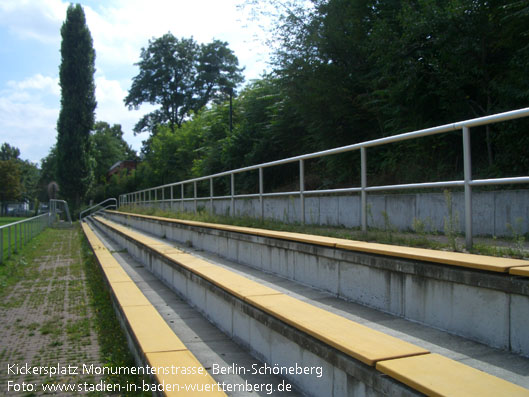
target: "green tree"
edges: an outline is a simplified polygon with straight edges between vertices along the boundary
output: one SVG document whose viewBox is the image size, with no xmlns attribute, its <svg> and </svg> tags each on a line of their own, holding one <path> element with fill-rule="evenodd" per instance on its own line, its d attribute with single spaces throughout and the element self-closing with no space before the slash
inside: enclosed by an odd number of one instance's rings
<svg viewBox="0 0 529 397">
<path fill-rule="evenodd" d="M 20 159 L 19 163 L 21 183 L 21 191 L 20 198 L 25 201 L 32 203 L 38 195 L 38 186 L 40 175 L 40 171 L 36 164 L 32 163 L 27 160 L 21 161 Z"/>
<path fill-rule="evenodd" d="M 431 0 L 404 1 L 391 18 L 378 19 L 374 25 L 369 45 L 373 76 L 369 83 L 375 104 L 382 117 L 384 135 L 437 125 L 453 121 L 482 116 L 526 106 L 529 95 L 529 80 L 526 72 L 529 61 L 529 35 L 524 33 L 529 25 L 529 15 L 523 12 L 522 2 L 514 2 L 503 0 L 490 1 L 454 0 L 443 2 Z M 473 157 L 476 170 L 495 167 L 495 142 L 504 141 L 501 136 L 503 132 L 491 125 L 484 127 L 484 139 L 473 141 Z M 425 145 L 419 148 L 420 157 L 432 157 L 432 164 L 462 164 L 454 148 L 461 142 L 455 138 L 426 140 Z M 434 153 L 429 148 L 439 148 Z M 396 149 L 395 154 L 405 152 Z M 425 169 L 436 169 L 426 165 Z"/>
<path fill-rule="evenodd" d="M 41 160 L 40 175 L 38 183 L 38 199 L 42 202 L 47 202 L 50 198 L 48 195 L 48 185 L 52 182 L 57 182 L 57 148 L 55 144 L 50 150 L 47 156 Z"/>
<path fill-rule="evenodd" d="M 0 161 L 9 161 L 15 163 L 17 170 L 16 175 L 19 179 L 17 184 L 19 188 L 16 188 L 17 194 L 15 195 L 10 195 L 9 200 L 21 200 L 31 202 L 35 199 L 37 195 L 38 183 L 40 172 L 36 164 L 34 164 L 27 160 L 23 160 L 19 158 L 20 154 L 20 150 L 17 148 L 6 143 L 4 143 L 0 148 Z M 11 190 L 9 187 L 7 190 Z"/>
<path fill-rule="evenodd" d="M 81 5 L 69 5 L 66 20 L 62 25 L 61 32 L 62 39 L 61 48 L 60 82 L 62 96 L 60 113 L 57 125 L 57 175 L 61 193 L 71 203 L 73 208 L 79 208 L 81 201 L 91 185 L 93 178 L 90 142 L 90 132 L 94 124 L 94 113 L 96 106 L 94 76 L 95 53 L 90 32 L 86 24 L 85 15 Z"/>
<path fill-rule="evenodd" d="M 21 194 L 20 171 L 18 163 L 12 159 L 10 160 L 0 160 L 0 179 L 3 183 L 0 183 L 0 201 L 2 205 L 2 215 L 6 214 L 8 201 L 18 200 Z"/>
<path fill-rule="evenodd" d="M 101 184 L 106 183 L 106 177 L 109 170 L 112 165 L 119 161 L 126 160 L 137 160 L 137 153 L 123 140 L 123 132 L 120 124 L 115 124 L 111 127 L 107 122 L 99 121 L 95 123 L 93 135 L 91 136 L 92 142 L 93 155 L 95 162 L 94 174 L 96 183 Z"/>
<path fill-rule="evenodd" d="M 137 109 L 142 103 L 159 104 L 160 108 L 144 116 L 136 125 L 134 129 L 136 133 L 150 130 L 153 135 L 157 125 L 168 124 L 172 131 L 180 127 L 185 119 L 192 112 L 196 112 L 210 101 L 230 91 L 243 79 L 238 64 L 237 58 L 229 48 L 225 42 L 215 41 L 209 44 L 198 45 L 192 38 L 177 39 L 170 32 L 159 38 L 150 40 L 147 48 L 143 48 L 140 55 L 141 59 L 137 64 L 140 70 L 138 75 L 133 78 L 132 85 L 127 96 L 124 100 L 126 106 Z"/>
<path fill-rule="evenodd" d="M 3 143 L 0 149 L 0 160 L 14 160 L 18 159 L 20 154 L 20 150 L 18 148 L 14 147 L 13 147 L 7 143 Z"/>
<path fill-rule="evenodd" d="M 274 72 L 278 77 L 295 116 L 306 129 L 303 139 L 310 151 L 348 144 L 526 106 L 529 95 L 529 80 L 526 73 L 529 62 L 528 8 L 526 2 L 470 0 L 389 0 L 384 2 L 365 0 L 313 0 L 308 7 L 304 1 L 291 1 L 279 19 L 274 38 L 279 42 L 274 54 Z M 383 182 L 393 183 L 434 179 L 461 174 L 460 137 L 437 137 L 370 151 L 371 174 Z M 484 139 L 473 140 L 473 155 L 476 165 L 498 166 L 498 153 L 511 150 L 495 148 L 501 142 L 517 142 L 523 138 L 523 127 L 509 134 L 510 139 L 502 139 L 503 126 L 483 127 Z M 359 175 L 351 165 L 359 161 L 345 156 L 335 167 L 335 174 Z M 502 168 L 511 169 L 517 165 L 512 162 L 508 168 L 502 161 Z M 321 162 L 333 161 L 331 157 Z M 284 3 L 268 0 L 273 4 Z"/>
</svg>

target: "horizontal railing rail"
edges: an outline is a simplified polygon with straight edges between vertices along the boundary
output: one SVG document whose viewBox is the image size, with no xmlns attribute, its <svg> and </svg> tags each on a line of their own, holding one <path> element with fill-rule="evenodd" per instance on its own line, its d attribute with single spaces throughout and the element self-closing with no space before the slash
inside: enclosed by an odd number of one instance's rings
<svg viewBox="0 0 529 397">
<path fill-rule="evenodd" d="M 53 223 L 57 221 L 58 219 L 58 215 L 60 216 L 61 212 L 65 214 L 65 220 L 71 227 L 72 223 L 72 222 L 69 210 L 68 203 L 64 200 L 55 199 L 51 199 L 49 207 L 50 207 L 50 212 L 52 216 L 52 221 Z M 62 205 L 62 209 L 59 207 Z"/>
<path fill-rule="evenodd" d="M 98 210 L 93 213 L 96 213 L 105 209 L 112 208 L 116 208 L 117 210 L 117 206 L 118 202 L 116 198 L 109 198 L 84 210 L 80 212 L 79 217 L 79 221 L 81 221 L 83 216 L 85 216 L 83 214 L 87 213 L 91 214 L 90 211 L 94 209 L 99 208 Z M 105 205 L 103 204 L 110 202 L 110 204 Z"/>
<path fill-rule="evenodd" d="M 0 263 L 4 262 L 4 256 L 8 259 L 15 253 L 19 252 L 27 243 L 30 240 L 48 226 L 50 221 L 50 213 L 46 213 L 41 215 L 0 226 Z"/>
<path fill-rule="evenodd" d="M 529 116 L 529 107 L 520 109 L 420 130 L 405 133 L 335 148 L 245 167 L 141 190 L 121 195 L 118 200 L 120 205 L 134 205 L 158 202 L 180 202 L 182 210 L 184 202 L 194 201 L 194 210 L 197 211 L 197 202 L 206 200 L 231 199 L 230 214 L 234 215 L 234 200 L 244 198 L 259 198 L 260 206 L 260 216 L 264 219 L 264 207 L 263 200 L 267 197 L 298 196 L 300 201 L 300 217 L 301 223 L 305 224 L 305 196 L 319 194 L 354 193 L 360 193 L 361 226 L 363 231 L 367 231 L 367 192 L 411 189 L 455 187 L 464 187 L 465 217 L 465 233 L 466 245 L 469 250 L 472 246 L 472 186 L 478 186 L 529 183 L 529 176 L 484 179 L 472 180 L 470 136 L 470 128 L 500 122 L 517 119 Z M 459 130 L 462 132 L 462 139 L 464 166 L 464 180 L 373 186 L 367 186 L 367 149 L 373 147 L 450 132 Z M 357 187 L 319 190 L 305 190 L 305 161 L 311 159 L 348 152 L 360 150 L 360 166 L 361 186 Z M 264 193 L 263 170 L 269 167 L 299 162 L 299 191 Z M 259 170 L 259 194 L 235 194 L 235 174 Z M 213 179 L 230 175 L 230 186 L 231 194 L 227 196 L 214 196 Z M 210 195 L 205 197 L 197 197 L 197 182 L 209 180 Z M 193 198 L 185 197 L 183 186 L 193 184 Z M 180 186 L 180 197 L 174 197 L 174 186 Z M 170 188 L 170 198 L 165 198 L 165 191 Z M 161 190 L 161 198 L 156 194 Z"/>
</svg>

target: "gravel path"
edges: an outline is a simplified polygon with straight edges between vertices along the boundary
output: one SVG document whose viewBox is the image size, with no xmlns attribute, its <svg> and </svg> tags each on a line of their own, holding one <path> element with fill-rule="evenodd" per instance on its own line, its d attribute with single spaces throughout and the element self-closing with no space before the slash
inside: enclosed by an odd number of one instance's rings
<svg viewBox="0 0 529 397">
<path fill-rule="evenodd" d="M 82 365 L 101 365 L 100 351 L 93 322 L 93 310 L 89 303 L 89 293 L 81 257 L 79 228 L 72 229 L 47 229 L 30 243 L 22 257 L 18 258 L 18 266 L 25 266 L 25 274 L 22 280 L 0 291 L 0 395 L 74 395 L 79 393 L 70 391 L 61 393 L 53 393 L 43 390 L 43 386 L 63 383 L 72 385 L 87 382 L 94 384 L 100 381 L 100 377 L 82 374 Z"/>
</svg>

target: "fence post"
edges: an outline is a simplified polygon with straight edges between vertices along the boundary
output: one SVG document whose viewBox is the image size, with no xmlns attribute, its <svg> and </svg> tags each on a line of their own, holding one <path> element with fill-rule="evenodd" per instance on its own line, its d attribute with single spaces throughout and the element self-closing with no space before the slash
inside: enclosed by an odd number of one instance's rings
<svg viewBox="0 0 529 397">
<path fill-rule="evenodd" d="M 170 209 L 172 212 L 173 208 L 173 185 L 171 185 L 170 190 Z"/>
<path fill-rule="evenodd" d="M 304 160 L 302 159 L 300 160 L 299 161 L 299 174 L 300 196 L 300 221 L 303 226 L 305 223 L 305 207 L 304 192 L 305 188 L 304 177 Z"/>
<path fill-rule="evenodd" d="M 234 208 L 235 203 L 234 199 L 235 191 L 235 178 L 234 173 L 232 173 L 230 174 L 231 178 L 231 204 L 230 213 L 232 217 L 235 215 L 235 206 Z"/>
<path fill-rule="evenodd" d="M 198 182 L 194 181 L 194 212 L 196 215 L 197 211 L 197 183 Z"/>
<path fill-rule="evenodd" d="M 184 185 L 183 183 L 179 186 L 181 186 L 181 212 L 184 212 Z"/>
<path fill-rule="evenodd" d="M 213 206 L 213 197 L 214 193 L 213 182 L 213 178 L 209 178 L 210 184 L 210 213 L 211 215 L 214 213 Z"/>
<path fill-rule="evenodd" d="M 465 213 L 465 238 L 467 251 L 471 249 L 473 244 L 472 227 L 472 191 L 470 183 L 472 179 L 471 162 L 470 129 L 464 125 L 463 130 L 463 143 L 464 165 L 464 191 Z"/>
<path fill-rule="evenodd" d="M 366 191 L 367 181 L 366 158 L 366 151 L 365 147 L 361 147 L 360 151 L 361 153 L 361 223 L 363 232 L 367 232 L 367 195 Z"/>
<path fill-rule="evenodd" d="M 17 233 L 17 226 L 15 223 L 14 228 L 14 251 L 12 252 L 16 253 L 18 252 L 18 248 Z"/>
<path fill-rule="evenodd" d="M 264 188 L 264 180 L 263 169 L 261 166 L 259 169 L 259 191 L 260 209 L 260 213 L 261 221 L 264 221 L 264 202 L 263 198 Z"/>
<path fill-rule="evenodd" d="M 8 253 L 7 258 L 9 259 L 11 256 L 11 227 L 9 227 L 7 228 L 8 234 Z"/>
</svg>

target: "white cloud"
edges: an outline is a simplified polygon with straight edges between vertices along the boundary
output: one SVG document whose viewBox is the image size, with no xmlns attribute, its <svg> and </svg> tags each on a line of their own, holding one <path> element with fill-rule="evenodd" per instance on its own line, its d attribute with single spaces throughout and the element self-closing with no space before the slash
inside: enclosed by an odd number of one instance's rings
<svg viewBox="0 0 529 397">
<path fill-rule="evenodd" d="M 239 59 L 240 65 L 246 67 L 246 79 L 258 78 L 266 66 L 269 51 L 258 38 L 263 36 L 262 28 L 246 21 L 247 16 L 237 10 L 236 4 L 242 0 L 149 0 L 114 0 L 106 2 L 93 2 L 83 6 L 96 51 L 96 96 L 98 103 L 96 111 L 97 119 L 113 124 L 121 124 L 127 141 L 138 151 L 146 135 L 133 136 L 132 127 L 143 115 L 153 110 L 151 105 L 143 105 L 139 111 L 130 111 L 122 104 L 132 79 L 138 71 L 133 65 L 139 58 L 141 48 L 147 46 L 149 39 L 160 36 L 170 31 L 177 37 L 193 37 L 199 42 L 209 42 L 215 39 L 226 41 Z M 37 59 L 31 76 L 18 81 L 0 79 L 0 134 L 0 143 L 6 141 L 21 149 L 23 158 L 36 162 L 47 155 L 49 149 L 55 142 L 56 132 L 55 128 L 60 106 L 60 90 L 57 77 L 43 75 Z M 60 40 L 60 28 L 65 18 L 69 0 L 0 0 L 0 26 L 5 26 L 15 39 L 33 40 L 54 47 L 53 51 L 58 51 Z"/>
<path fill-rule="evenodd" d="M 37 74 L 29 78 L 19 81 L 9 81 L 4 89 L 0 91 L 0 143 L 7 142 L 21 150 L 21 157 L 37 163 L 48 154 L 49 150 L 56 142 L 56 125 L 60 109 L 60 91 L 57 78 Z M 96 77 L 96 96 L 98 104 L 96 111 L 96 119 L 108 122 L 110 124 L 121 124 L 125 140 L 136 150 L 140 150 L 142 140 L 146 139 L 146 135 L 134 136 L 132 130 L 135 124 L 143 114 L 152 111 L 153 107 L 148 105 L 144 106 L 139 111 L 130 111 L 123 105 L 123 99 L 127 93 L 118 80 L 110 80 L 101 75 Z"/>
<path fill-rule="evenodd" d="M 128 93 L 122 86 L 120 82 L 116 80 L 110 80 L 101 75 L 96 78 L 96 96 L 97 100 L 96 119 L 100 121 L 104 121 L 110 124 L 121 124 L 124 134 L 124 138 L 135 150 L 140 151 L 142 140 L 148 138 L 144 135 L 134 136 L 133 132 L 133 128 L 136 122 L 145 114 L 153 110 L 155 107 L 148 105 L 143 106 L 140 110 L 129 111 L 125 106 L 123 100 Z"/>
<path fill-rule="evenodd" d="M 1 128 L 0 135 L 0 142 L 7 142 L 21 150 L 21 158 L 37 163 L 48 154 L 50 148 L 55 143 L 56 135 L 55 127 L 59 112 L 59 108 L 51 108 L 39 103 L 24 103 L 14 102 L 7 98 L 0 98 L 0 124 Z"/>
<path fill-rule="evenodd" d="M 99 67 L 105 70 L 122 65 L 130 68 L 139 58 L 141 48 L 147 46 L 149 39 L 161 36 L 169 31 L 177 37 L 192 37 L 199 42 L 209 42 L 215 39 L 227 41 L 230 47 L 239 58 L 240 64 L 247 67 L 246 75 L 250 78 L 257 78 L 266 66 L 268 50 L 257 37 L 262 36 L 262 29 L 256 25 L 248 25 L 240 19 L 247 17 L 237 10 L 238 1 L 198 0 L 177 1 L 171 0 L 117 0 L 96 10 L 85 6 L 87 22 L 93 36 Z"/>
<path fill-rule="evenodd" d="M 59 112 L 60 89 L 57 78 L 37 74 L 21 81 L 8 81 L 5 88 L 0 91 L 0 143 L 6 142 L 20 149 L 22 158 L 37 163 L 48 154 L 50 147 L 55 143 L 56 135 L 56 124 Z"/>
<path fill-rule="evenodd" d="M 23 39 L 34 39 L 44 43 L 60 43 L 60 36 L 59 31 L 66 14 L 68 3 L 64 3 L 60 0 L 40 0 L 36 1 L 26 0 L 2 0 L 0 3 L 0 25 L 6 25 L 11 33 Z"/>
<path fill-rule="evenodd" d="M 17 82 L 11 80 L 6 83 L 12 93 L 29 90 L 35 91 L 39 91 L 60 97 L 60 91 L 59 80 L 60 79 L 48 76 L 44 76 L 39 73 L 26 79 L 22 81 Z"/>
</svg>

